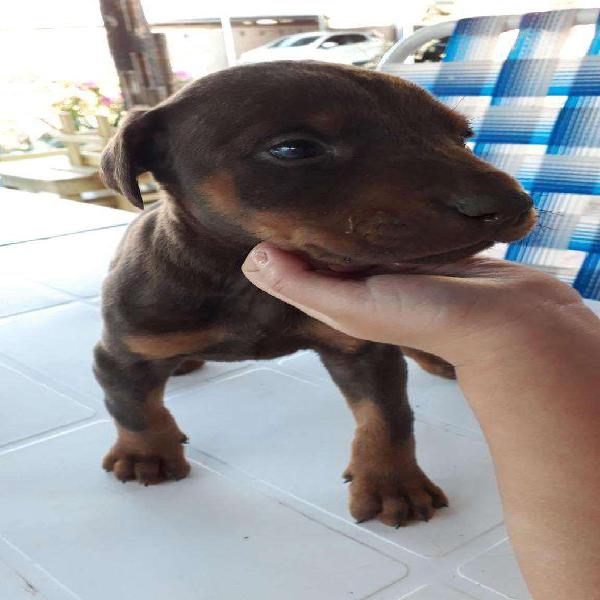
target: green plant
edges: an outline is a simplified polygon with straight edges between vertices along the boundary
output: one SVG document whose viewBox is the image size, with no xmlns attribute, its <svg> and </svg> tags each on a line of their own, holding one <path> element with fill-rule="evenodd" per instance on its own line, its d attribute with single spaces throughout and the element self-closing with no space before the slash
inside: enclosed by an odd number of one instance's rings
<svg viewBox="0 0 600 600">
<path fill-rule="evenodd" d="M 66 112 L 72 116 L 77 131 L 88 129 L 94 129 L 94 118 L 99 115 L 106 116 L 112 126 L 117 126 L 125 110 L 122 97 L 108 97 L 95 82 L 76 83 L 66 82 L 55 82 L 58 86 L 63 88 L 63 95 L 51 105 L 57 113 Z"/>
</svg>

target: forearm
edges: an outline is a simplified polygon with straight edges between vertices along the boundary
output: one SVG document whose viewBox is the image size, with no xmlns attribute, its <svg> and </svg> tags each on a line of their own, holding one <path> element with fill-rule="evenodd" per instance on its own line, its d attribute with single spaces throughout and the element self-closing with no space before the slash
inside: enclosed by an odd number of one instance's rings
<svg viewBox="0 0 600 600">
<path fill-rule="evenodd" d="M 598 534 L 600 481 L 600 323 L 594 316 L 575 310 L 574 314 L 556 315 L 549 321 L 541 318 L 538 327 L 505 332 L 512 338 L 513 353 L 502 354 L 496 362 L 489 360 L 458 368 L 458 380 L 481 424 L 492 451 L 508 526 L 515 549 L 534 598 L 546 600 L 571 600 L 575 598 L 600 598 L 600 538 Z"/>
<path fill-rule="evenodd" d="M 600 552 L 600 485 L 597 465 L 600 461 L 600 322 L 581 302 L 577 292 L 547 275 L 514 263 L 477 258 L 446 265 L 430 266 L 428 272 L 343 279 L 315 271 L 299 258 L 264 243 L 256 247 L 244 263 L 243 272 L 255 285 L 332 327 L 356 338 L 414 348 L 439 356 L 456 366 L 458 379 L 480 421 L 492 451 L 512 539 L 523 570 L 536 600 L 600 600 L 600 569 L 597 563 Z"/>
</svg>

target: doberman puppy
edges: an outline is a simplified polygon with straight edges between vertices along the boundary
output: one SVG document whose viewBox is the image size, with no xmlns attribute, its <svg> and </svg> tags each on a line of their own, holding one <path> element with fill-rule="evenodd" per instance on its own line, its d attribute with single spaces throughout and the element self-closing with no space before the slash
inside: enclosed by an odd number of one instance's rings
<svg viewBox="0 0 600 600">
<path fill-rule="evenodd" d="M 467 121 L 413 84 L 394 77 L 357 68 L 311 62 L 275 62 L 228 69 L 197 80 L 154 109 L 131 113 L 106 149 L 101 163 L 105 182 L 142 209 L 143 202 L 135 177 L 149 170 L 162 187 L 162 201 L 132 222 L 115 256 L 103 290 L 104 333 L 95 350 L 95 373 L 105 392 L 107 406 L 116 423 L 118 438 L 102 464 L 121 481 L 134 480 L 147 484 L 185 477 L 189 471 L 182 445 L 187 439 L 163 404 L 164 383 L 171 374 L 197 369 L 206 360 L 271 359 L 303 349 L 315 349 L 354 412 L 357 428 L 346 478 L 350 484 L 350 513 L 360 522 L 374 517 L 396 527 L 412 519 L 428 520 L 437 508 L 448 505 L 445 495 L 422 471 L 416 463 L 412 412 L 406 396 L 406 368 L 402 348 L 355 339 L 340 333 L 253 287 L 239 270 L 250 249 L 262 239 L 302 255 L 317 268 L 362 273 L 398 270 L 399 265 L 450 262 L 476 253 L 499 241 L 513 241 L 527 234 L 535 221 L 531 200 L 514 179 L 474 156 L 464 144 L 471 133 Z M 431 355 L 404 348 L 426 369 L 452 377 L 453 367 Z"/>
</svg>

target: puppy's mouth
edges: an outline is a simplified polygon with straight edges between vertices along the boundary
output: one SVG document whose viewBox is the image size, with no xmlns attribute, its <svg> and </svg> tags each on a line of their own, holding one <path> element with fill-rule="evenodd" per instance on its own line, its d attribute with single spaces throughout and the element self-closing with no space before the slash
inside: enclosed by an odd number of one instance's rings
<svg viewBox="0 0 600 600">
<path fill-rule="evenodd" d="M 391 260 L 367 264 L 350 256 L 340 256 L 329 252 L 324 249 L 318 248 L 319 252 L 314 251 L 318 249 L 314 246 L 309 253 L 302 253 L 305 259 L 317 270 L 345 274 L 349 276 L 367 276 L 379 274 L 404 273 L 419 270 L 428 265 L 433 266 L 455 262 L 478 253 L 492 246 L 496 242 L 490 241 L 483 241 L 478 243 L 444 252 L 417 257 L 404 261 L 397 261 Z"/>
</svg>

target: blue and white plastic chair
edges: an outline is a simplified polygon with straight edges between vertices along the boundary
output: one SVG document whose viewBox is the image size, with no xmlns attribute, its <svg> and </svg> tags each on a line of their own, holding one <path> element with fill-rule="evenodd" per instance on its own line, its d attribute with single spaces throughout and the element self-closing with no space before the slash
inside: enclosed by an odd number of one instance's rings
<svg viewBox="0 0 600 600">
<path fill-rule="evenodd" d="M 516 176 L 531 195 L 539 212 L 539 224 L 527 238 L 501 249 L 505 258 L 521 262 L 553 274 L 575 287 L 583 297 L 600 300 L 600 9 L 576 9 L 518 15 L 469 18 L 425 28 L 391 48 L 381 61 L 379 70 L 405 78 L 423 86 L 446 103 L 469 117 L 474 131 L 473 150 L 477 155 Z M 438 63 L 405 64 L 415 51 L 428 41 L 450 36 L 443 61 Z"/>
</svg>

